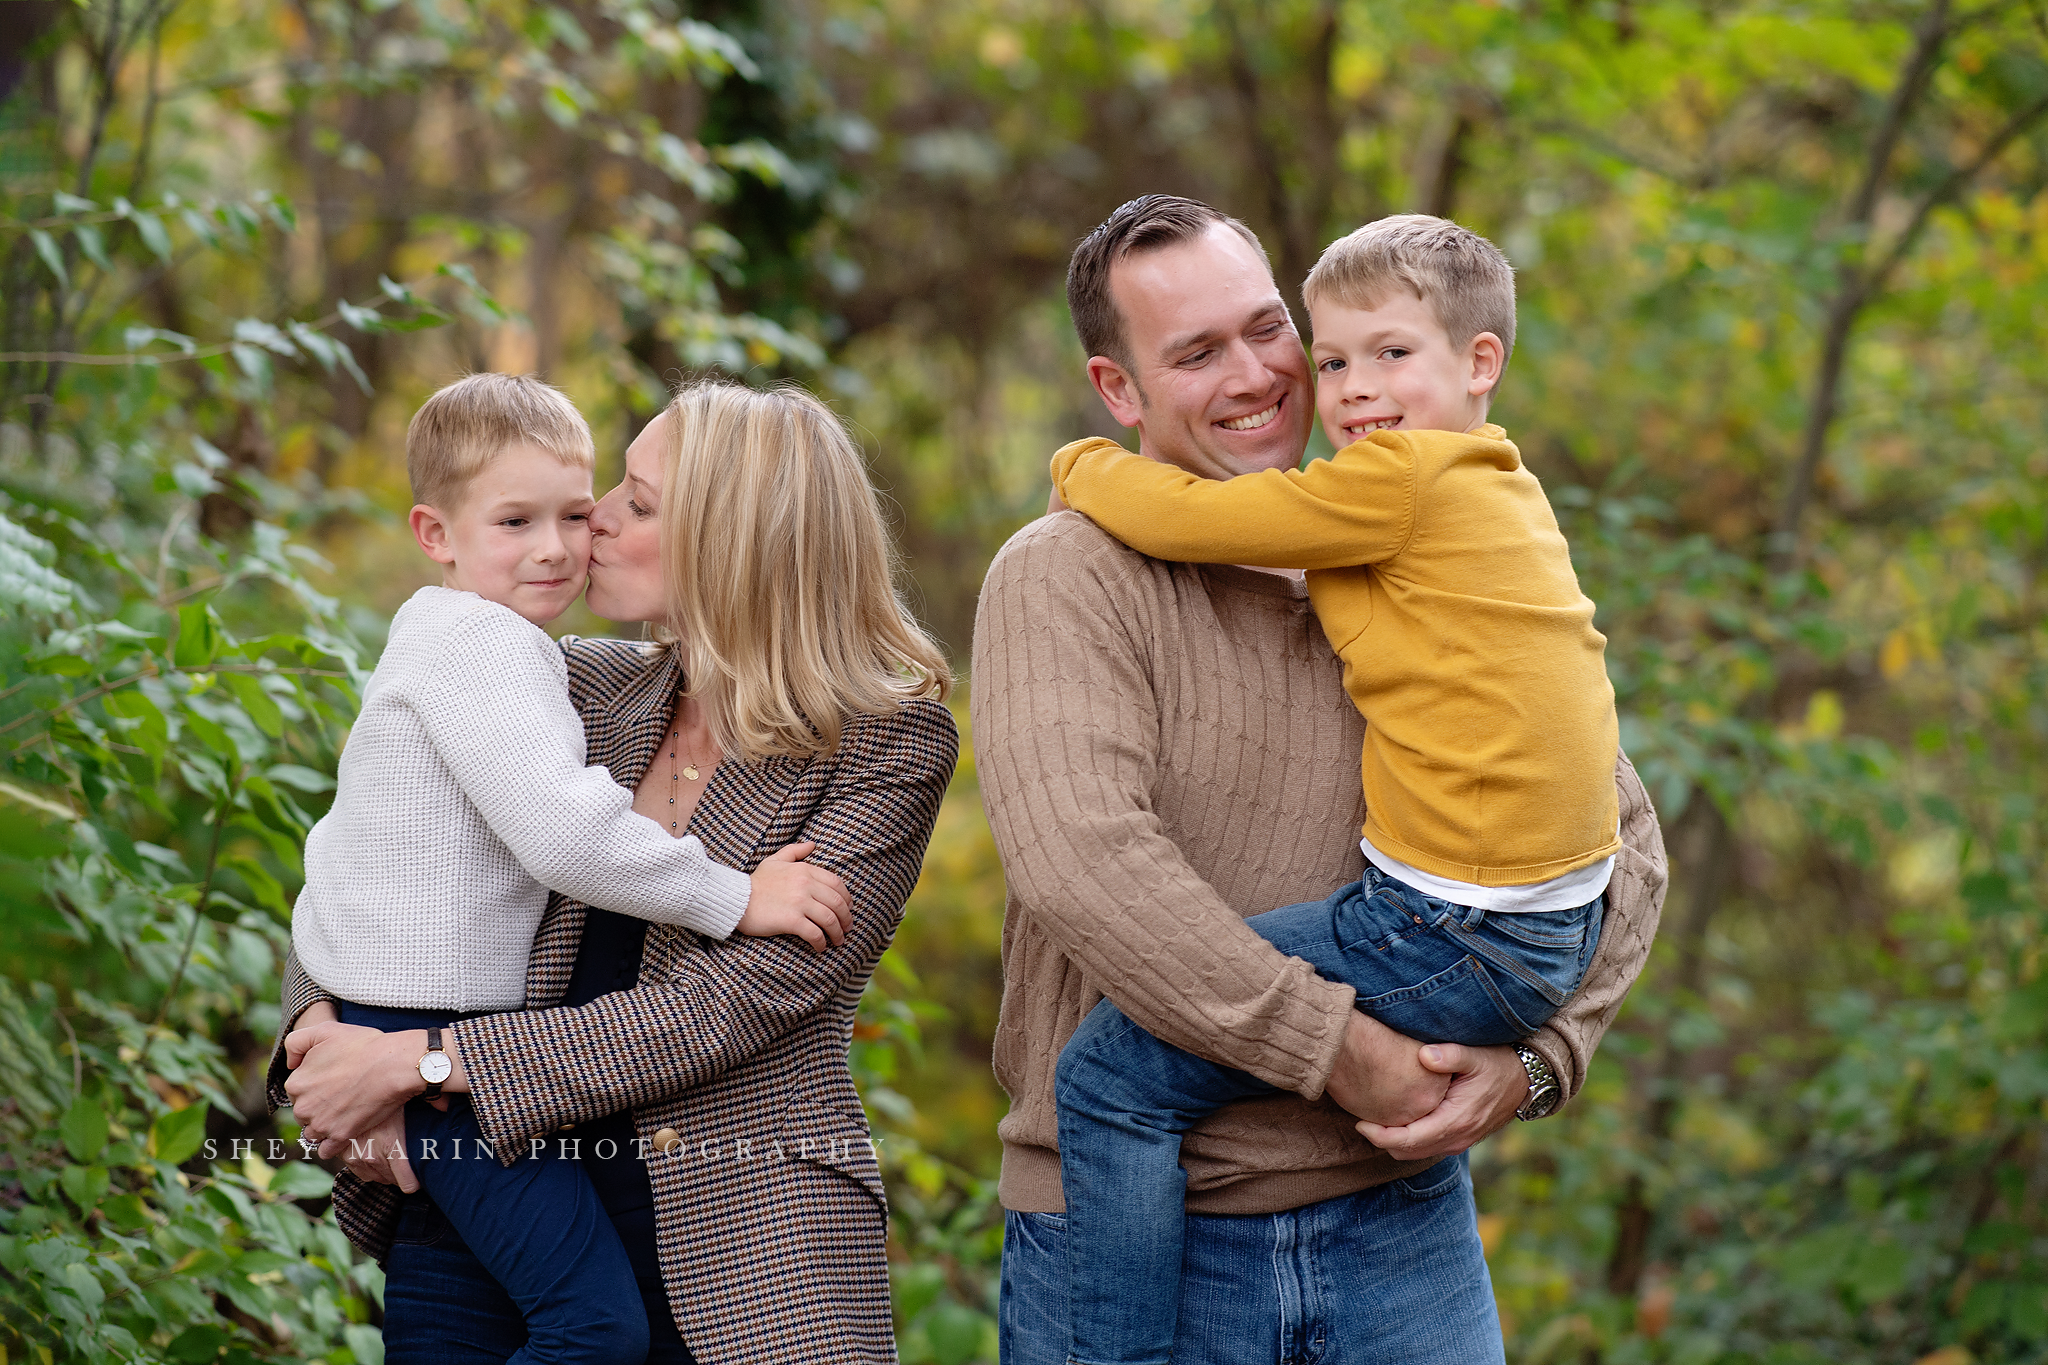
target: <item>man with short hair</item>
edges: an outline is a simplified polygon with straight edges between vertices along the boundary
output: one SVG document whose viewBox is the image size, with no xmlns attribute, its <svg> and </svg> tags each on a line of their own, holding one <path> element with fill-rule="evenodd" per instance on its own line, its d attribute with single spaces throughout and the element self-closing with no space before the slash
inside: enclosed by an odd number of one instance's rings
<svg viewBox="0 0 2048 1365">
<path fill-rule="evenodd" d="M 1102 995 L 1157 1038 L 1291 1092 L 1224 1107 L 1185 1137 L 1188 1215 L 1175 1365 L 1307 1358 L 1346 1362 L 1501 1360 L 1503 1352 L 1462 1152 L 1517 1114 L 1540 1118 L 1578 1089 L 1596 1044 L 1648 955 L 1666 872 L 1655 816 L 1625 756 L 1617 766 L 1622 835 L 1600 946 L 1581 989 L 1524 1048 L 1421 1047 L 1353 1008 L 1354 993 L 1268 945 L 1241 922 L 1248 914 L 1324 897 L 1361 873 L 1360 721 L 1298 577 L 1255 568 L 1167 563 L 1138 554 L 1071 512 L 1027 526 L 999 554 L 984 585 L 975 639 L 973 704 L 980 782 L 1009 883 L 996 1073 L 1014 1102 L 1001 1126 L 1006 1223 L 1001 1330 L 1005 1365 L 1064 1365 L 1071 1346 L 1053 1070 L 1066 1039 Z M 1122 206 L 1077 248 L 1069 274 L 1070 305 L 1095 388 L 1117 421 L 1139 429 L 1141 454 L 1208 478 L 1297 465 L 1313 414 L 1308 359 L 1257 240 L 1243 225 L 1196 201 L 1151 195 Z M 1402 1129 L 1356 1124 L 1347 1110 L 1420 1110 L 1441 1094 L 1434 1111 Z"/>
</svg>

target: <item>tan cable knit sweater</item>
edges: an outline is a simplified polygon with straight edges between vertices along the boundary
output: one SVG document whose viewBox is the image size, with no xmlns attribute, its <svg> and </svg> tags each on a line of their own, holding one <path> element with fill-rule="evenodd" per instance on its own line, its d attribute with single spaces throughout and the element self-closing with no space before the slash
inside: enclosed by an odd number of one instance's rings
<svg viewBox="0 0 2048 1365">
<path fill-rule="evenodd" d="M 1062 513 L 1027 526 L 999 552 L 982 589 L 973 653 L 974 738 L 983 797 L 1009 882 L 1004 939 L 1005 984 L 993 1063 L 1013 1106 L 1003 1121 L 1002 1203 L 1019 1211 L 1062 1211 L 1052 1079 L 1059 1049 L 1104 992 L 1156 1036 L 1294 1092 L 1226 1107 L 1186 1137 L 1189 1210 L 1209 1214 L 1267 1213 L 1339 1196 L 1409 1173 L 1354 1134 L 1349 1116 L 1320 1097 L 1335 1063 L 1354 993 L 1275 951 L 1241 923 L 1246 915 L 1327 895 L 1362 872 L 1356 832 L 1365 816 L 1356 772 L 1364 725 L 1343 690 L 1341 670 L 1297 582 L 1252 570 L 1161 562 L 1131 551 L 1076 513 Z M 1667 866 L 1654 812 L 1625 756 L 1617 767 L 1623 839 L 1601 943 L 1581 990 L 1532 1041 L 1571 1095 L 1648 952 L 1662 905 Z"/>
</svg>

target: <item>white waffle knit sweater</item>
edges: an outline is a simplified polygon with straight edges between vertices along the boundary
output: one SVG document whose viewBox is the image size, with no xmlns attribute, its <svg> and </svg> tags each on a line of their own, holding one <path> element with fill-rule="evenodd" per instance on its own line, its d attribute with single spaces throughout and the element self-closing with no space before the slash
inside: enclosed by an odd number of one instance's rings
<svg viewBox="0 0 2048 1365">
<path fill-rule="evenodd" d="M 678 837 L 631 809 L 632 796 L 601 766 L 587 766 L 583 727 L 568 698 L 566 667 L 557 643 L 511 610 L 470 593 L 427 586 L 401 607 L 340 762 L 335 803 L 309 834 L 305 854 L 307 881 L 293 912 L 293 945 L 308 974 L 334 996 L 368 1005 L 468 1012 L 520 1008 L 529 951 L 550 889 L 602 908 L 724 939 L 743 916 L 751 888 L 747 875 L 713 862 L 695 836 Z"/>
</svg>

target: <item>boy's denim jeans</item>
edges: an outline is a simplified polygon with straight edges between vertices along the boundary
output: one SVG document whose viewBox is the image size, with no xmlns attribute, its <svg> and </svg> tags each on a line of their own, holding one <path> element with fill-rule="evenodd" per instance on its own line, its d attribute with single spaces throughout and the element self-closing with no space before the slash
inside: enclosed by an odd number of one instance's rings
<svg viewBox="0 0 2048 1365">
<path fill-rule="evenodd" d="M 1162 1365 L 1174 1343 L 1181 1273 L 1185 1177 L 1178 1163 L 1182 1133 L 1230 1100 L 1271 1093 L 1275 1088 L 1247 1074 L 1200 1058 L 1157 1040 L 1105 999 L 1085 1019 L 1060 1055 L 1056 1077 L 1073 1337 L 1071 1359 L 1078 1365 Z M 1596 947 L 1605 898 L 1569 911 L 1498 915 L 1432 898 L 1368 865 L 1364 878 L 1323 901 L 1284 907 L 1246 921 L 1273 945 L 1358 990 L 1358 1008 L 1419 1041 L 1486 1045 L 1510 1043 L 1532 1034 L 1576 988 Z"/>
<path fill-rule="evenodd" d="M 1270 1215 L 1234 1217 L 1186 1216 L 1184 1258 L 1168 1291 L 1177 1307 L 1178 1328 L 1170 1351 L 1174 1365 L 1504 1365 L 1503 1345 L 1464 1158 L 1455 1156 L 1412 1176 L 1353 1194 Z M 1005 1365 L 1065 1365 L 1071 1350 L 1065 1215 L 1012 1212 L 1006 1216 L 999 1318 L 1000 1358 Z"/>
<path fill-rule="evenodd" d="M 649 1316 L 624 1246 L 580 1161 L 562 1157 L 556 1144 L 505 1167 L 475 1147 L 482 1134 L 466 1097 L 454 1095 L 446 1113 L 415 1099 L 405 1109 L 407 1155 L 434 1209 L 452 1230 L 451 1249 L 459 1247 L 503 1292 L 485 1295 L 471 1274 L 436 1275 L 433 1258 L 411 1254 L 404 1243 L 395 1248 L 387 1270 L 385 1335 L 388 1361 L 443 1365 L 454 1359 L 485 1359 L 485 1336 L 524 1338 L 498 1359 L 513 1365 L 642 1365 L 649 1353 Z M 338 1002 L 340 1020 L 392 1032 L 451 1022 L 447 1013 L 384 1009 Z M 509 1325 L 495 1308 L 508 1300 L 515 1313 Z"/>
</svg>

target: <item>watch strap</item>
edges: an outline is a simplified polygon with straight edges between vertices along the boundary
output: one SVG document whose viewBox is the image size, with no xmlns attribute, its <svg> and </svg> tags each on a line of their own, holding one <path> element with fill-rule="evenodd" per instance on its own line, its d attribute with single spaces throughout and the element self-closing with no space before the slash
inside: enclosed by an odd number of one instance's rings
<svg viewBox="0 0 2048 1365">
<path fill-rule="evenodd" d="M 440 1053 L 445 1051 L 442 1038 L 442 1030 L 437 1026 L 430 1026 L 426 1029 L 427 1037 L 427 1054 Z M 430 1100 L 441 1097 L 443 1081 L 427 1081 L 421 1097 Z M 427 1080 L 422 1071 L 422 1080 Z"/>
<path fill-rule="evenodd" d="M 1562 1089 L 1552 1068 L 1542 1056 L 1524 1044 L 1517 1044 L 1515 1050 L 1528 1075 L 1529 1091 L 1525 1101 L 1515 1112 L 1515 1117 L 1522 1121 L 1531 1121 L 1548 1116 L 1556 1110 L 1563 1098 Z"/>
</svg>

